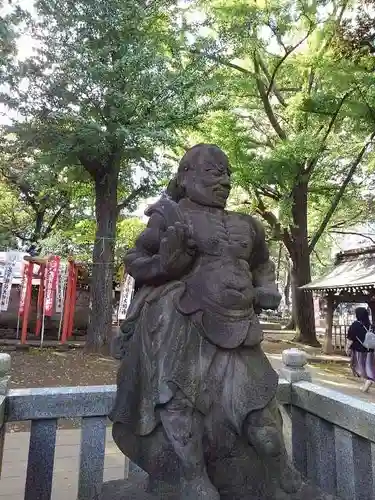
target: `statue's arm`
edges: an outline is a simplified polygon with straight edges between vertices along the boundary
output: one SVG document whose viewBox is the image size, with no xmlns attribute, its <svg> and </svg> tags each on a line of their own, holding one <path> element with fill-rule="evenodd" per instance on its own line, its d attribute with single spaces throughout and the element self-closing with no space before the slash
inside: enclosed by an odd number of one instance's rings
<svg viewBox="0 0 375 500">
<path fill-rule="evenodd" d="M 156 281 L 164 281 L 165 277 L 161 266 L 160 257 L 158 254 L 162 231 L 165 230 L 164 226 L 164 222 L 161 216 L 157 214 L 153 214 L 148 221 L 147 227 L 140 235 L 136 241 L 135 248 L 129 250 L 125 256 L 124 262 L 128 273 L 135 279 L 137 285 L 152 284 Z"/>
<path fill-rule="evenodd" d="M 137 286 L 148 285 L 158 286 L 174 279 L 180 278 L 191 264 L 195 254 L 190 241 L 187 236 L 185 227 L 181 224 L 166 228 L 163 217 L 157 213 L 153 213 L 150 218 L 146 229 L 142 232 L 137 241 L 135 248 L 129 251 L 125 257 L 125 265 L 128 272 L 135 279 Z"/>
<path fill-rule="evenodd" d="M 253 283 L 255 290 L 255 304 L 262 309 L 277 309 L 282 299 L 277 287 L 275 269 L 274 263 L 271 261 L 268 247 L 266 243 L 264 228 L 262 224 L 252 217 L 251 222 L 255 232 L 255 238 L 253 250 L 249 264 L 252 272 L 253 279 Z"/>
</svg>

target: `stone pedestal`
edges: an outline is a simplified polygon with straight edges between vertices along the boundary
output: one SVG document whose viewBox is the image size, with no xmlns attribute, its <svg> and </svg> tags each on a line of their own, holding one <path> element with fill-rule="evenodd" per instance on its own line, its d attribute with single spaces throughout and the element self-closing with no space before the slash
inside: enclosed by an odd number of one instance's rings
<svg viewBox="0 0 375 500">
<path fill-rule="evenodd" d="M 148 493 L 148 481 L 144 479 L 144 476 L 138 475 L 132 475 L 129 479 L 123 480 L 111 481 L 103 484 L 102 494 L 99 500 L 176 500 L 180 500 L 179 497 L 178 491 L 170 487 L 166 484 L 163 485 L 159 493 Z"/>
<path fill-rule="evenodd" d="M 303 351 L 297 348 L 293 348 L 282 351 L 282 355 L 283 367 L 280 371 L 280 376 L 284 379 L 291 383 L 294 383 L 302 381 L 306 381 L 311 382 L 311 373 L 306 369 L 307 359 L 307 354 Z"/>
<path fill-rule="evenodd" d="M 91 500 L 182 500 L 178 492 L 164 493 L 160 495 L 152 494 L 146 492 L 147 484 L 138 482 L 134 477 L 132 480 L 125 480 L 111 481 L 104 484 L 101 496 Z M 246 492 L 240 497 L 219 496 L 221 500 L 253 500 L 338 500 L 330 495 L 318 492 L 316 488 L 306 483 L 298 493 L 289 495 L 284 497 L 266 496 L 249 496 Z"/>
</svg>

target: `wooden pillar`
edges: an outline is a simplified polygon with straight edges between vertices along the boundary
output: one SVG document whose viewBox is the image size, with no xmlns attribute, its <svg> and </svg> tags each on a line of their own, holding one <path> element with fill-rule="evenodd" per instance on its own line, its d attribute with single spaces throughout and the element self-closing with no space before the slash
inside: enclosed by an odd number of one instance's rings
<svg viewBox="0 0 375 500">
<path fill-rule="evenodd" d="M 38 294 L 37 309 L 37 316 L 36 329 L 35 333 L 38 338 L 40 335 L 42 325 L 44 310 L 44 296 L 45 274 L 46 266 L 45 264 L 41 264 L 39 269 L 40 275 L 40 281 Z"/>
<path fill-rule="evenodd" d="M 25 299 L 23 315 L 22 329 L 21 336 L 21 344 L 25 344 L 27 337 L 27 333 L 28 321 L 30 309 L 32 293 L 33 268 L 34 267 L 33 262 L 30 261 L 28 264 L 27 273 L 26 277 L 27 281 Z"/>
<path fill-rule="evenodd" d="M 375 325 L 375 301 L 372 301 L 368 302 L 369 307 L 371 311 L 371 324 L 374 325 Z"/>
<path fill-rule="evenodd" d="M 68 329 L 67 334 L 68 338 L 72 337 L 74 324 L 75 306 L 76 308 L 77 287 L 78 269 L 76 265 L 74 264 L 73 263 L 72 278 L 71 296 L 70 301 L 70 313 L 68 323 Z"/>
<path fill-rule="evenodd" d="M 333 293 L 328 293 L 327 298 L 326 296 L 327 304 L 326 327 L 324 342 L 323 349 L 324 354 L 332 354 L 333 350 L 332 336 L 333 330 L 333 316 L 335 308 L 334 296 Z"/>
<path fill-rule="evenodd" d="M 68 267 L 67 286 L 65 294 L 63 317 L 62 331 L 61 342 L 63 344 L 67 341 L 68 337 L 68 333 L 70 316 L 71 301 L 72 287 L 72 276 L 74 263 L 72 261 L 68 261 Z"/>
</svg>

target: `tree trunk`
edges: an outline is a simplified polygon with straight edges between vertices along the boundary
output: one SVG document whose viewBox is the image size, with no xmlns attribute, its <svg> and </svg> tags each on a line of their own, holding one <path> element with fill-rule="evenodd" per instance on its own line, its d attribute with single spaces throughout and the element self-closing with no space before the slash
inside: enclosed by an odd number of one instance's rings
<svg viewBox="0 0 375 500">
<path fill-rule="evenodd" d="M 286 259 L 287 263 L 287 268 L 285 284 L 284 293 L 286 306 L 290 314 L 290 319 L 287 324 L 283 328 L 283 330 L 295 330 L 296 326 L 296 322 L 295 320 L 296 316 L 296 312 L 294 292 L 294 288 L 292 287 L 292 283 L 291 268 L 289 259 Z"/>
<path fill-rule="evenodd" d="M 278 257 L 277 261 L 276 276 L 276 282 L 279 283 L 280 277 L 280 271 L 281 265 L 282 253 L 283 243 L 281 242 L 279 242 Z"/>
<path fill-rule="evenodd" d="M 291 305 L 291 301 L 290 297 L 291 291 L 291 272 L 290 267 L 288 262 L 288 268 L 285 274 L 286 274 L 285 279 L 285 285 L 284 290 L 285 304 L 288 310 L 289 311 L 290 311 Z"/>
<path fill-rule="evenodd" d="M 293 225 L 291 229 L 291 235 L 293 243 L 293 247 L 291 252 L 292 268 L 292 285 L 294 294 L 297 334 L 295 340 L 299 342 L 314 346 L 320 345 L 316 338 L 314 310 L 312 293 L 301 290 L 300 287 L 307 284 L 311 281 L 310 258 L 308 239 L 307 214 L 307 208 L 308 186 L 306 182 L 301 181 L 293 190 L 293 205 L 292 209 Z"/>
<path fill-rule="evenodd" d="M 292 268 L 291 266 L 290 268 L 290 277 L 291 297 L 291 318 L 290 327 L 291 331 L 296 329 L 297 316 L 296 295 L 296 287 L 293 281 Z"/>
<path fill-rule="evenodd" d="M 333 331 L 333 318 L 335 307 L 334 300 L 334 296 L 331 292 L 327 297 L 327 309 L 326 324 L 326 328 L 323 349 L 324 354 L 332 354 L 334 349 L 333 348 L 333 337 L 332 339 Z"/>
<path fill-rule="evenodd" d="M 102 351 L 110 342 L 112 323 L 112 309 L 113 291 L 114 253 L 116 233 L 116 225 L 118 213 L 117 204 L 118 169 L 114 167 L 106 168 L 104 175 L 98 176 L 95 180 L 95 206 L 97 227 L 93 253 L 93 269 L 90 290 L 91 308 L 86 343 L 86 350 L 92 352 Z"/>
</svg>

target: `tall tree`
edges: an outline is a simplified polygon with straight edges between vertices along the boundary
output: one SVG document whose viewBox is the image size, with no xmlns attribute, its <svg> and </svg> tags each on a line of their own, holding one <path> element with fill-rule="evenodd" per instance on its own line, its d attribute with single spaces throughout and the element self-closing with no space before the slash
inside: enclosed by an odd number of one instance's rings
<svg viewBox="0 0 375 500">
<path fill-rule="evenodd" d="M 296 339 L 313 345 L 317 344 L 315 329 L 312 295 L 299 289 L 311 280 L 310 257 L 341 202 L 348 186 L 367 175 L 361 168 L 372 146 L 374 125 L 372 114 L 373 87 L 358 81 L 355 69 L 345 61 L 337 61 L 332 48 L 349 2 L 298 2 L 291 0 L 273 0 L 263 3 L 243 1 L 224 4 L 220 1 L 201 2 L 200 6 L 206 13 L 205 25 L 211 28 L 211 38 L 202 35 L 197 41 L 193 50 L 197 57 L 214 61 L 221 65 L 221 82 L 225 74 L 228 82 L 227 89 L 231 111 L 214 113 L 201 127 L 201 133 L 206 137 L 217 142 L 229 153 L 234 169 L 234 180 L 250 194 L 254 211 L 268 223 L 277 238 L 283 241 L 291 260 L 298 334 Z M 329 201 L 316 226 L 309 222 L 309 206 L 320 204 L 323 199 Z"/>
<path fill-rule="evenodd" d="M 118 213 L 147 192 L 154 176 L 159 173 L 163 162 L 159 148 L 178 143 L 178 130 L 188 126 L 195 126 L 209 103 L 210 97 L 201 85 L 207 84 L 210 67 L 180 49 L 185 40 L 180 28 L 178 9 L 168 0 L 153 2 L 145 0 L 36 0 L 35 5 L 36 17 L 29 16 L 27 25 L 36 43 L 35 55 L 22 63 L 15 61 L 7 75 L 8 91 L 1 98 L 7 106 L 16 110 L 23 117 L 4 129 L 3 141 L 8 138 L 7 146 L 11 149 L 10 131 L 19 144 L 46 152 L 60 165 L 78 166 L 90 176 L 95 192 L 96 233 L 93 251 L 93 273 L 91 287 L 92 308 L 87 340 L 87 349 L 98 350 L 107 340 L 111 324 L 113 263 Z"/>
</svg>

